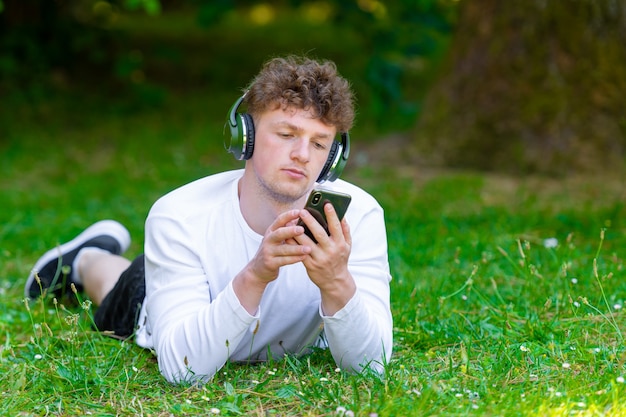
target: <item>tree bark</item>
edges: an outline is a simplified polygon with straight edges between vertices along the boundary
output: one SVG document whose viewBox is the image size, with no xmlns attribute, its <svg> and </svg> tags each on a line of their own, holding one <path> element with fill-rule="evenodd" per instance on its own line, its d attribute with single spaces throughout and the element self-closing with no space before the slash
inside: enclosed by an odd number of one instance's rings
<svg viewBox="0 0 626 417">
<path fill-rule="evenodd" d="M 416 142 L 421 151 L 433 157 L 432 161 L 449 166 L 468 168 L 517 172 L 536 172 L 560 174 L 576 171 L 598 171 L 623 168 L 626 149 L 626 3 L 622 0 L 535 0 L 513 1 L 491 0 L 462 0 L 457 30 L 443 74 L 427 97 L 416 135 Z"/>
</svg>

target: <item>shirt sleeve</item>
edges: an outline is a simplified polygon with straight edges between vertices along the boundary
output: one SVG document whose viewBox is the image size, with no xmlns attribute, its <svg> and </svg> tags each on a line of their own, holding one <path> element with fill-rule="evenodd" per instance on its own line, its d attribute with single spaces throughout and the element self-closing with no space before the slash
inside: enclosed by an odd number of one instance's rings
<svg viewBox="0 0 626 417">
<path fill-rule="evenodd" d="M 223 366 L 255 320 L 240 304 L 230 283 L 223 289 L 210 288 L 197 254 L 204 244 L 194 239 L 191 232 L 186 230 L 180 223 L 165 216 L 153 215 L 146 222 L 145 257 L 146 261 L 146 309 L 161 373 L 170 382 L 208 380 Z"/>
<path fill-rule="evenodd" d="M 390 307 L 390 284 L 391 276 L 389 270 L 386 233 L 382 208 L 378 206 L 366 214 L 357 225 L 351 225 L 353 245 L 349 262 L 349 269 L 357 285 L 357 292 L 345 307 L 332 316 L 324 316 L 320 310 L 324 323 L 324 331 L 328 345 L 336 363 L 340 368 L 351 371 L 362 371 L 365 367 L 381 373 L 385 364 L 391 359 L 393 341 L 392 318 Z"/>
</svg>

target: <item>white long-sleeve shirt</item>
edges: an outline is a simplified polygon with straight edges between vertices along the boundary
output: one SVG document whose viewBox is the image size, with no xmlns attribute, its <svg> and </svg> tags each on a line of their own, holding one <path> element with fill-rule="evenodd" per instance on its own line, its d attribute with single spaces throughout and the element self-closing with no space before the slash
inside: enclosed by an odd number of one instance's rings
<svg viewBox="0 0 626 417">
<path fill-rule="evenodd" d="M 352 236 L 352 248 L 348 267 L 356 283 L 357 291 L 345 307 L 331 317 L 322 315 L 320 291 L 310 280 L 302 263 L 282 267 L 276 280 L 267 286 L 256 315 L 251 315 L 242 307 L 232 287 L 232 281 L 257 252 L 263 237 L 249 227 L 240 211 L 237 186 L 244 170 L 235 170 L 214 175 L 190 183 L 164 196 L 155 203 L 146 220 L 145 239 L 146 297 L 140 313 L 136 342 L 141 346 L 155 349 L 161 373 L 171 382 L 208 380 L 228 361 L 264 361 L 270 355 L 275 359 L 287 354 L 303 354 L 313 345 L 329 347 L 336 363 L 342 369 L 359 370 L 366 366 L 380 370 L 384 362 L 389 360 L 392 350 L 392 320 L 389 301 L 390 276 L 383 211 L 375 199 L 358 187 L 339 179 L 323 187 L 351 194 L 352 202 L 346 214 Z"/>
</svg>

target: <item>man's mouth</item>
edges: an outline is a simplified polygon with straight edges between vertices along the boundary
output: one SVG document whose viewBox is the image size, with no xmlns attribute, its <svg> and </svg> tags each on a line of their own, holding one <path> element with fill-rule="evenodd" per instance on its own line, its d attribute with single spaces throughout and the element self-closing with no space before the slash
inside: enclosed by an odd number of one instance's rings
<svg viewBox="0 0 626 417">
<path fill-rule="evenodd" d="M 300 178 L 306 178 L 307 176 L 306 172 L 303 170 L 296 168 L 285 168 L 284 171 L 286 171 L 290 176 Z"/>
</svg>

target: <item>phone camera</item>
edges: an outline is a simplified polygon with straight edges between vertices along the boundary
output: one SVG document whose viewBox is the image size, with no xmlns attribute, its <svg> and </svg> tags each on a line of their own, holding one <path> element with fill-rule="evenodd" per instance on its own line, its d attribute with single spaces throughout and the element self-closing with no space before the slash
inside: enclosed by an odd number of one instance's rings
<svg viewBox="0 0 626 417">
<path fill-rule="evenodd" d="M 317 205 L 320 202 L 322 195 L 320 192 L 316 192 L 313 196 L 311 201 L 313 205 Z"/>
</svg>

